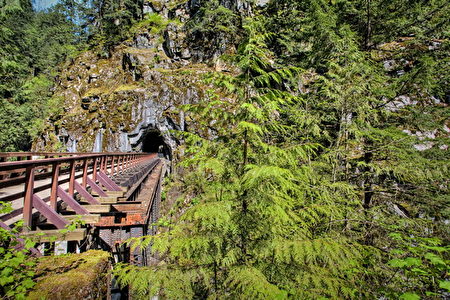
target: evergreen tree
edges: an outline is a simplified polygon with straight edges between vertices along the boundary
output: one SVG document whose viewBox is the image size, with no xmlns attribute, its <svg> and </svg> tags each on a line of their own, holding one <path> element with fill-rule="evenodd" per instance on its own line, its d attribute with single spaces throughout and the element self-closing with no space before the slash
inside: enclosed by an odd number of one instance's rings
<svg viewBox="0 0 450 300">
<path fill-rule="evenodd" d="M 30 150 L 32 140 L 40 131 L 40 125 L 47 115 L 51 100 L 51 94 L 50 90 L 53 84 L 53 77 L 57 71 L 57 66 L 77 51 L 81 45 L 76 34 L 76 25 L 68 19 L 66 14 L 59 5 L 45 12 L 33 12 L 30 1 L 20 1 L 6 0 L 0 3 L 0 102 L 0 151 Z"/>
<path fill-rule="evenodd" d="M 352 188 L 344 183 L 334 183 L 316 174 L 313 160 L 318 149 L 318 144 L 287 137 L 286 133 L 294 131 L 298 124 L 285 124 L 281 118 L 303 99 L 283 90 L 283 83 L 296 76 L 298 69 L 273 65 L 272 55 L 265 45 L 271 34 L 265 34 L 262 19 L 246 20 L 244 25 L 248 38 L 240 47 L 235 61 L 242 73 L 236 76 L 217 75 L 213 77 L 214 84 L 222 88 L 205 103 L 189 106 L 189 111 L 194 112 L 200 122 L 211 129 L 213 138 L 194 134 L 186 134 L 189 146 L 186 150 L 187 157 L 182 164 L 191 171 L 184 175 L 186 197 L 191 200 L 187 211 L 168 232 L 147 239 L 143 242 L 135 241 L 141 247 L 152 243 L 152 250 L 164 256 L 164 262 L 143 272 L 141 268 L 127 266 L 117 271 L 122 284 L 131 284 L 134 292 L 142 296 L 159 294 L 168 298 L 288 298 L 351 297 L 359 294 L 358 266 L 362 263 L 362 247 L 328 225 L 331 220 L 344 218 L 359 206 Z M 174 285 L 172 278 L 184 283 Z"/>
<path fill-rule="evenodd" d="M 220 87 L 206 102 L 189 107 L 194 121 L 209 129 L 204 135 L 187 134 L 188 147 L 183 165 L 189 170 L 178 187 L 184 191 L 185 212 L 167 232 L 138 243 L 141 247 L 152 243 L 152 249 L 161 255 L 164 262 L 141 273 L 142 269 L 129 266 L 123 267 L 118 273 L 123 283 L 131 284 L 137 293 L 159 294 L 168 298 L 240 298 L 353 298 L 386 296 L 408 298 L 443 296 L 448 289 L 448 227 L 444 222 L 448 217 L 448 135 L 445 131 L 448 111 L 445 101 L 448 78 L 448 50 L 447 31 L 438 30 L 436 25 L 448 27 L 448 7 L 436 0 L 429 9 L 419 2 L 413 7 L 401 1 L 394 3 L 401 11 L 397 12 L 375 1 L 272 1 L 263 12 L 267 22 L 264 26 L 256 19 L 245 26 L 247 39 L 239 49 L 235 61 L 241 74 L 235 76 L 215 75 L 213 82 Z M 415 16 L 424 21 L 416 28 L 407 26 Z M 394 104 L 405 96 L 412 102 L 396 108 Z M 386 60 L 396 63 L 396 69 L 386 68 Z M 384 26 L 387 18 L 391 27 Z"/>
</svg>

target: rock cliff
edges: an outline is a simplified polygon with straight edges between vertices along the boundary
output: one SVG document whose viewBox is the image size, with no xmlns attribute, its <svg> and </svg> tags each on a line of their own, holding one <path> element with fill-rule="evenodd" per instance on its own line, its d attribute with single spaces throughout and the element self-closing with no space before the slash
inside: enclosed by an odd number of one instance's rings
<svg viewBox="0 0 450 300">
<path fill-rule="evenodd" d="M 39 140 L 34 143 L 34 150 L 66 150 L 72 152 L 95 151 L 141 151 L 146 149 L 155 149 L 145 144 L 156 142 L 145 138 L 160 135 L 167 157 L 175 149 L 178 142 L 170 130 L 184 130 L 189 122 L 178 106 L 198 101 L 209 87 L 205 85 L 203 78 L 206 73 L 214 71 L 223 71 L 224 67 L 219 58 L 222 54 L 235 51 L 237 41 L 233 41 L 219 31 L 215 36 L 201 37 L 192 35 L 186 28 L 186 24 L 195 16 L 201 4 L 200 0 L 183 1 L 163 0 L 144 1 L 143 10 L 146 14 L 144 19 L 130 29 L 130 38 L 115 46 L 106 57 L 102 57 L 94 50 L 85 52 L 66 64 L 65 69 L 58 78 L 54 96 L 60 98 L 61 112 L 47 122 L 45 131 Z M 251 8 L 246 1 L 232 0 L 221 0 L 222 5 L 238 14 L 251 15 Z M 267 1 L 260 1 L 261 6 Z"/>
</svg>

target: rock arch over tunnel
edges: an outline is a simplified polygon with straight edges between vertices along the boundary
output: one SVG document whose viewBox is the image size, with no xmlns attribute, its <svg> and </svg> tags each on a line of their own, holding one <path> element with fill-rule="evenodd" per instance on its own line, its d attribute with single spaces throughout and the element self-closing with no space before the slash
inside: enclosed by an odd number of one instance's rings
<svg viewBox="0 0 450 300">
<path fill-rule="evenodd" d="M 162 154 L 165 158 L 171 160 L 171 148 L 166 142 L 160 131 L 157 129 L 149 129 L 145 134 L 142 143 L 142 152 L 152 153 L 156 153 L 158 152 Z"/>
</svg>

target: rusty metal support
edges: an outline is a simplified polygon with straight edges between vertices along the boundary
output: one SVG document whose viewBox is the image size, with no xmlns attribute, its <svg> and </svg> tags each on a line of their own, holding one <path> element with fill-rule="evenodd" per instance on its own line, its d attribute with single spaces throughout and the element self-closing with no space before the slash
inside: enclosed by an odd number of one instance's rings
<svg viewBox="0 0 450 300">
<path fill-rule="evenodd" d="M 104 173 L 107 175 L 108 175 L 108 162 L 109 156 L 106 155 L 104 158 L 105 160 L 103 172 Z"/>
<path fill-rule="evenodd" d="M 98 175 L 99 182 L 107 189 L 111 191 L 122 191 L 122 189 L 113 181 L 105 174 L 103 172 L 99 172 Z"/>
<path fill-rule="evenodd" d="M 115 170 L 115 164 L 114 166 L 115 162 L 115 157 L 114 154 L 111 158 L 111 176 L 114 176 Z"/>
<path fill-rule="evenodd" d="M 123 164 L 123 157 L 121 154 L 118 159 L 119 161 L 119 163 L 117 167 L 120 172 L 123 172 L 123 166 L 122 168 Z"/>
<path fill-rule="evenodd" d="M 104 172 L 102 173 L 106 173 L 107 167 L 107 158 L 108 158 L 107 156 L 103 156 L 102 158 L 103 162 L 103 166 L 101 170 L 102 171 Z"/>
</svg>

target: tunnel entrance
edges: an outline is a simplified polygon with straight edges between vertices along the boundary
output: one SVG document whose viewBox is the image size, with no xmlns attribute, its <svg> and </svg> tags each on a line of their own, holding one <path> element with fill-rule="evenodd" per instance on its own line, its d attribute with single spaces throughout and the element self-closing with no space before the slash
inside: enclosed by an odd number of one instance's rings
<svg viewBox="0 0 450 300">
<path fill-rule="evenodd" d="M 167 159 L 171 160 L 171 150 L 164 140 L 164 139 L 159 130 L 155 129 L 150 129 L 152 130 L 148 130 L 144 137 L 142 144 L 142 152 L 153 153 L 158 153 L 163 156 Z"/>
</svg>

